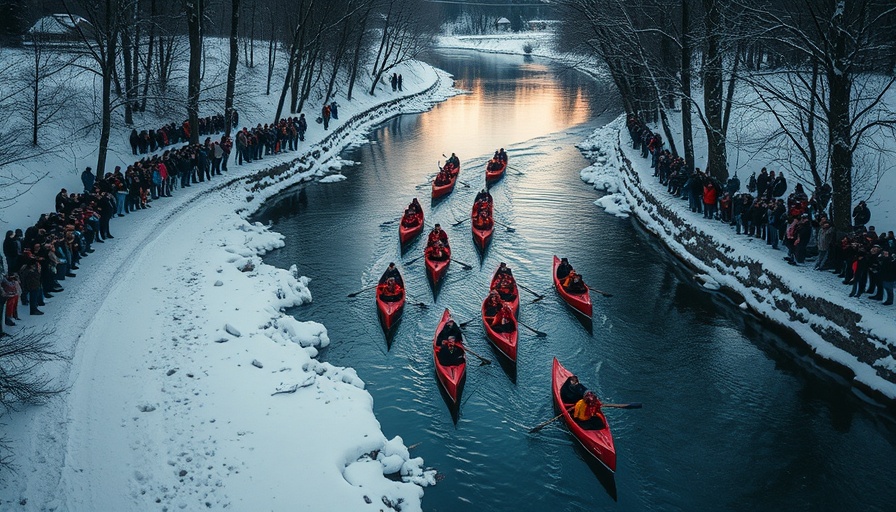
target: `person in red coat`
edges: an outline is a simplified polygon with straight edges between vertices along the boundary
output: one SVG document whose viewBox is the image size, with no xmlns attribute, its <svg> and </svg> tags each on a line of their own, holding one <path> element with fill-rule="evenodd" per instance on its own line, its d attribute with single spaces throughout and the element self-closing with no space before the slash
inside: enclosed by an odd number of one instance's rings
<svg viewBox="0 0 896 512">
<path fill-rule="evenodd" d="M 491 324 L 493 330 L 500 333 L 508 333 L 516 330 L 516 322 L 512 310 L 509 305 L 505 303 L 495 316 Z"/>
<path fill-rule="evenodd" d="M 713 219 L 717 210 L 718 189 L 711 180 L 707 180 L 703 188 L 703 197 L 704 209 L 703 207 L 704 218 Z"/>
<path fill-rule="evenodd" d="M 442 242 L 446 247 L 448 244 L 448 238 L 447 233 L 442 230 L 440 224 L 435 224 L 433 230 L 429 233 L 427 243 L 427 247 L 432 246 L 437 242 Z"/>
</svg>

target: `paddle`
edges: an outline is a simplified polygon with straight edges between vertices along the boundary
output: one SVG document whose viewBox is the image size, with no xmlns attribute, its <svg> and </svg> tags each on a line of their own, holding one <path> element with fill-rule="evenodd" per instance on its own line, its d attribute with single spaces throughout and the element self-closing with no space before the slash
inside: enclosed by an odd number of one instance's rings
<svg viewBox="0 0 896 512">
<path fill-rule="evenodd" d="M 506 167 L 515 171 L 519 174 L 517 175 L 525 175 L 525 173 L 516 168 L 511 166 L 508 164 Z"/>
<path fill-rule="evenodd" d="M 477 319 L 475 318 L 472 319 L 462 323 L 457 324 L 462 328 L 465 327 L 472 322 Z"/>
<path fill-rule="evenodd" d="M 602 291 L 594 288 L 590 288 L 591 291 L 598 293 L 604 296 L 605 297 L 612 297 L 613 295 L 607 292 Z"/>
<path fill-rule="evenodd" d="M 364 288 L 356 292 L 348 294 L 347 296 L 350 297 L 354 297 L 363 292 L 366 291 L 376 288 L 378 285 L 378 283 Z"/>
<path fill-rule="evenodd" d="M 458 264 L 459 264 L 466 270 L 472 270 L 472 266 L 456 259 L 452 257 L 451 260 Z"/>
<path fill-rule="evenodd" d="M 472 188 L 469 184 L 461 180 L 457 180 L 458 183 L 460 183 L 467 188 Z"/>
<path fill-rule="evenodd" d="M 512 227 L 503 223 L 503 222 L 496 220 L 493 219 L 495 223 L 500 225 L 506 228 L 508 232 L 513 232 L 517 231 Z"/>
<path fill-rule="evenodd" d="M 491 364 L 491 360 L 488 359 L 480 355 L 468 348 L 462 345 L 460 345 L 461 349 L 471 354 L 480 359 L 481 363 L 480 362 L 480 366 L 487 365 Z"/>
<path fill-rule="evenodd" d="M 531 289 L 525 286 L 518 282 L 516 283 L 518 287 L 523 289 L 528 292 L 531 293 L 537 297 L 536 301 L 545 298 L 545 295 L 538 293 Z"/>
<path fill-rule="evenodd" d="M 412 264 L 421 259 L 426 255 L 422 255 L 404 263 L 404 265 L 408 265 Z"/>
<path fill-rule="evenodd" d="M 644 406 L 640 403 L 618 404 L 605 404 L 601 404 L 601 408 L 635 409 L 639 409 Z M 536 426 L 529 430 L 529 433 L 536 433 L 551 423 L 562 417 L 564 413 L 560 413 L 560 414 Z M 570 412 L 574 409 L 574 405 L 566 409 L 566 412 Z"/>
<path fill-rule="evenodd" d="M 556 416 L 530 429 L 528 433 L 535 433 L 541 430 L 548 425 L 560 418 L 565 414 L 561 413 Z M 574 408 L 574 406 L 570 406 L 572 407 L 567 408 L 565 412 L 571 412 Z"/>
<path fill-rule="evenodd" d="M 428 309 L 429 306 L 425 303 L 421 301 L 416 301 L 418 302 L 410 302 L 410 304 L 420 307 L 423 309 Z M 406 292 L 405 293 L 406 298 L 412 300 L 410 301 L 415 301 L 415 300 L 411 295 Z"/>
<path fill-rule="evenodd" d="M 602 404 L 601 407 L 604 408 L 610 407 L 608 408 L 629 409 L 639 409 L 643 407 L 642 403 L 630 403 L 626 404 Z"/>
<path fill-rule="evenodd" d="M 468 220 L 468 218 L 465 218 L 460 221 L 456 222 L 452 224 L 453 227 L 458 226 L 463 223 L 467 221 L 465 220 Z"/>
<path fill-rule="evenodd" d="M 538 337 L 547 337 L 546 333 L 535 329 L 529 326 L 522 322 L 518 321 L 519 324 L 531 331 Z"/>
</svg>

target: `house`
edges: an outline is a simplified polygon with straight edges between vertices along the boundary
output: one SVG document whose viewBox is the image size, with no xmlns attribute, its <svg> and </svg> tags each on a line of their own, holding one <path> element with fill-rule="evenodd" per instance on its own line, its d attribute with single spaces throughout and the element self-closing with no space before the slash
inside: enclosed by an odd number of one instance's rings
<svg viewBox="0 0 896 512">
<path fill-rule="evenodd" d="M 504 17 L 500 17 L 495 23 L 495 26 L 498 31 L 509 31 L 511 28 L 511 24 L 510 20 Z"/>
<path fill-rule="evenodd" d="M 23 37 L 24 44 L 30 44 L 36 41 L 47 44 L 74 46 L 82 43 L 84 37 L 90 38 L 93 34 L 94 28 L 92 24 L 82 17 L 68 14 L 55 14 L 39 18 Z"/>
</svg>

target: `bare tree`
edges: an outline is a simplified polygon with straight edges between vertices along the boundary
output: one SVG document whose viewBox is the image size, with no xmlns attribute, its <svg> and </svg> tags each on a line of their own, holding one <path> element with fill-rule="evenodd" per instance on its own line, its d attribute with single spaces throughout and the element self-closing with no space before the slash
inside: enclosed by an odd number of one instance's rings
<svg viewBox="0 0 896 512">
<path fill-rule="evenodd" d="M 886 67 L 887 57 L 896 45 L 893 39 L 896 5 L 882 0 L 826 0 L 814 2 L 807 1 L 800 5 L 782 4 L 743 4 L 744 11 L 749 14 L 774 65 L 770 71 L 788 77 L 784 80 L 752 80 L 765 95 L 804 118 L 803 141 L 811 136 L 814 141 L 815 126 L 808 123 L 809 118 L 826 126 L 828 157 L 833 195 L 832 210 L 835 227 L 841 232 L 850 228 L 855 172 L 854 160 L 858 149 L 873 144 L 876 136 L 894 137 L 896 124 L 896 115 L 883 101 L 896 80 Z M 798 96 L 815 98 L 810 107 L 791 101 L 794 79 L 805 93 Z M 798 133 L 802 128 L 794 127 L 788 131 Z M 810 164 L 813 155 L 810 148 L 807 157 Z M 888 76 L 874 73 L 886 70 Z"/>
<path fill-rule="evenodd" d="M 85 49 L 95 62 L 97 69 L 91 69 L 100 76 L 102 85 L 100 114 L 101 120 L 101 129 L 96 169 L 97 178 L 104 176 L 112 121 L 112 112 L 116 105 L 112 96 L 112 86 L 116 71 L 116 65 L 119 48 L 118 41 L 121 29 L 121 20 L 120 15 L 124 8 L 124 0 L 75 0 L 91 26 L 88 30 L 79 23 L 74 22 L 76 18 L 69 4 L 70 0 L 61 0 L 78 33 Z"/>
<path fill-rule="evenodd" d="M 231 23 L 229 39 L 229 60 L 225 98 L 225 135 L 229 136 L 233 125 L 233 113 L 234 95 L 236 76 L 238 61 L 238 43 L 241 0 L 231 0 Z"/>
<path fill-rule="evenodd" d="M 185 6 L 189 38 L 190 51 L 188 77 L 188 94 L 187 109 L 190 128 L 190 144 L 199 144 L 199 105 L 201 86 L 202 40 L 201 36 L 204 8 L 204 0 L 185 0 Z"/>
<path fill-rule="evenodd" d="M 48 330 L 39 331 L 27 329 L 14 335 L 0 338 L 0 406 L 4 413 L 15 410 L 26 405 L 41 404 L 54 395 L 61 393 L 64 389 L 54 384 L 53 379 L 44 373 L 43 368 L 47 364 L 60 361 L 68 361 L 67 356 L 55 350 L 51 342 L 53 332 Z M 6 447 L 7 442 L 5 438 L 0 438 L 0 450 L 4 451 L 0 458 L 0 468 L 12 469 L 12 459 Z"/>
<path fill-rule="evenodd" d="M 384 13 L 380 14 L 382 23 L 380 42 L 371 70 L 372 82 L 369 94 L 374 95 L 376 87 L 383 75 L 402 63 L 415 58 L 423 51 L 431 46 L 436 28 L 433 23 L 434 18 L 429 11 L 429 5 L 421 0 L 387 0 Z"/>
</svg>

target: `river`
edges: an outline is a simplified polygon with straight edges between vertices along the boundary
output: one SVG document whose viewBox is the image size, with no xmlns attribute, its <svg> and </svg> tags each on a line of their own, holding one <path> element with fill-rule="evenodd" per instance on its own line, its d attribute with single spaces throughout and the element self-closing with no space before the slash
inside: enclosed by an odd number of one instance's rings
<svg viewBox="0 0 896 512">
<path fill-rule="evenodd" d="M 293 264 L 312 279 L 313 303 L 291 311 L 297 318 L 324 322 L 333 343 L 320 354 L 323 360 L 356 368 L 374 399 L 374 410 L 387 436 L 398 435 L 441 474 L 438 485 L 426 489 L 423 505 L 427 511 L 730 510 L 893 510 L 896 505 L 896 428 L 834 378 L 817 369 L 804 354 L 718 294 L 699 288 L 690 273 L 633 220 L 612 217 L 593 204 L 600 194 L 579 180 L 578 172 L 589 164 L 574 146 L 595 128 L 615 118 L 622 109 L 610 83 L 595 80 L 543 59 L 443 50 L 427 60 L 455 75 L 457 87 L 468 91 L 424 113 L 393 118 L 369 135 L 370 142 L 347 150 L 342 156 L 358 164 L 343 170 L 347 181 L 305 185 L 275 197 L 257 217 L 285 235 L 287 246 L 266 256 L 267 263 L 287 268 Z M 500 261 L 508 263 L 520 283 L 547 296 L 533 304 L 534 295 L 522 291 L 521 321 L 548 334 L 543 339 L 521 331 L 518 365 L 502 364 L 475 320 L 464 330 L 470 347 L 495 363 L 481 367 L 471 360 L 458 414 L 453 415 L 434 377 L 430 340 L 443 309 L 448 307 L 459 321 L 476 319 L 492 273 Z M 550 398 L 550 367 L 555 356 L 606 402 L 642 402 L 641 410 L 606 410 L 616 442 L 618 466 L 615 478 L 592 462 L 559 422 L 531 435 L 527 430 L 555 415 Z M 403 255 L 398 245 L 397 218 L 413 196 L 421 199 L 428 220 L 447 228 L 455 258 L 474 267 L 468 271 L 453 262 L 435 301 L 421 260 L 402 266 L 421 255 L 424 239 L 417 239 Z M 514 230 L 499 226 L 482 259 L 472 243 L 469 222 L 451 226 L 468 216 L 476 192 L 482 187 L 484 163 L 499 146 L 507 149 L 513 170 L 492 189 L 496 218 Z M 412 300 L 427 307 L 408 305 L 393 338 L 387 341 L 378 323 L 372 291 L 346 298 L 377 279 L 390 261 L 400 264 Z M 594 295 L 593 326 L 580 322 L 551 289 L 551 255 L 566 256 L 590 285 L 613 296 Z M 452 150 L 461 158 L 463 185 L 436 205 L 430 205 L 428 180 Z"/>
</svg>

